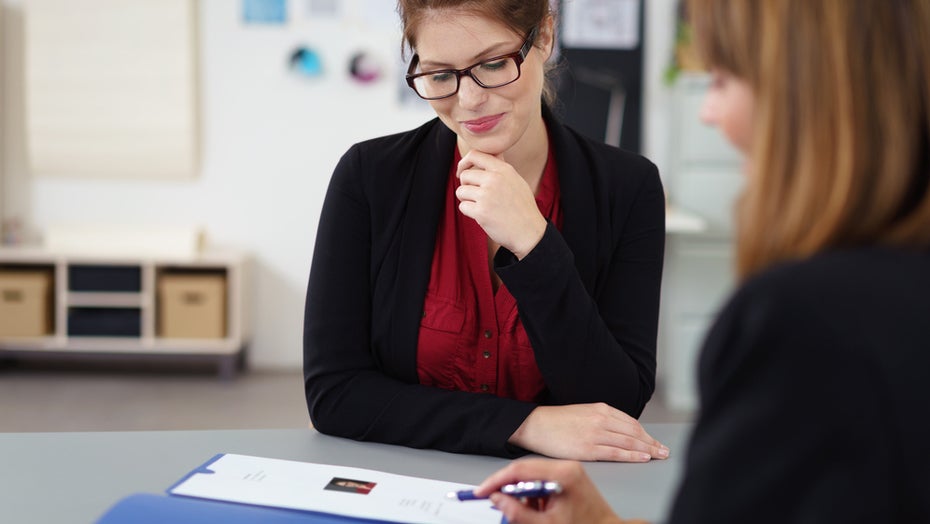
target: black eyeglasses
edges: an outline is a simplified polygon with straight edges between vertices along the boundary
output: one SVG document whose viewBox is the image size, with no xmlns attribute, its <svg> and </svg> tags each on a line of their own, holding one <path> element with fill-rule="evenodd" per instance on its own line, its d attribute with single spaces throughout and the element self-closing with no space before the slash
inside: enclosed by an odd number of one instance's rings
<svg viewBox="0 0 930 524">
<path fill-rule="evenodd" d="M 483 88 L 496 88 L 515 82 L 520 76 L 522 63 L 531 49 L 538 30 L 534 28 L 527 36 L 521 48 L 516 52 L 487 59 L 463 69 L 446 69 L 414 73 L 419 64 L 419 57 L 415 54 L 412 59 L 406 75 L 406 80 L 409 86 L 422 98 L 428 100 L 436 100 L 451 97 L 458 92 L 462 77 L 467 75 Z"/>
</svg>

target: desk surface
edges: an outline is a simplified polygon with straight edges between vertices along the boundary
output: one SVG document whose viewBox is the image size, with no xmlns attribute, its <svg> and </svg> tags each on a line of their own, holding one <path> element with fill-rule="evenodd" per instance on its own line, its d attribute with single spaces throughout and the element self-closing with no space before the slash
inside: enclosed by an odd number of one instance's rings
<svg viewBox="0 0 930 524">
<path fill-rule="evenodd" d="M 283 459 L 343 465 L 448 481 L 476 484 L 509 461 L 492 457 L 456 454 L 355 441 L 323 435 L 311 430 L 290 429 L 286 430 L 235 430 L 66 433 L 0 433 L 0 512 L 4 522 L 93 522 L 121 498 L 136 492 L 162 493 L 185 474 L 217 453 L 236 453 Z M 654 424 L 646 426 L 647 431 L 672 449 L 671 459 L 644 464 L 588 463 L 586 468 L 615 510 L 623 516 L 658 520 L 664 517 L 679 478 L 689 426 L 682 424 Z"/>
</svg>

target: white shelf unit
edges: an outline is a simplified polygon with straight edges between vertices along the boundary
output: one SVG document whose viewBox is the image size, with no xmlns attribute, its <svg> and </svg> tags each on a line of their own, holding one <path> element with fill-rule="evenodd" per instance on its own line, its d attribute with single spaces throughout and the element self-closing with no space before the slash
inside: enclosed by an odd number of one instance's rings
<svg viewBox="0 0 930 524">
<path fill-rule="evenodd" d="M 243 294 L 247 277 L 247 259 L 242 253 L 231 251 L 210 251 L 194 257 L 145 257 L 60 254 L 41 249 L 23 248 L 0 248 L 0 271 L 22 270 L 47 271 L 51 274 L 51 331 L 45 336 L 0 336 L 0 357 L 37 358 L 69 355 L 95 357 L 112 357 L 135 356 L 139 358 L 207 360 L 216 362 L 221 379 L 233 378 L 243 363 L 249 332 Z M 225 283 L 225 335 L 221 338 L 169 338 L 158 332 L 157 322 L 160 308 L 158 282 L 165 275 L 206 274 L 223 275 Z M 126 318 L 138 314 L 136 334 L 79 334 L 69 323 L 76 312 L 106 308 Z M 106 274 L 107 270 L 136 272 L 139 277 L 136 289 L 116 291 L 106 289 L 105 280 L 98 290 L 74 289 L 70 280 L 72 271 L 93 268 Z"/>
<path fill-rule="evenodd" d="M 698 406 L 696 365 L 699 351 L 708 330 L 735 283 L 733 267 L 733 205 L 742 187 L 741 156 L 717 130 L 702 123 L 698 115 L 710 82 L 706 74 L 682 73 L 676 81 L 673 91 L 670 160 L 666 184 L 671 208 L 693 219 L 684 222 L 679 218 L 669 222 L 660 314 L 658 382 L 667 405 L 675 410 L 694 411 Z"/>
</svg>

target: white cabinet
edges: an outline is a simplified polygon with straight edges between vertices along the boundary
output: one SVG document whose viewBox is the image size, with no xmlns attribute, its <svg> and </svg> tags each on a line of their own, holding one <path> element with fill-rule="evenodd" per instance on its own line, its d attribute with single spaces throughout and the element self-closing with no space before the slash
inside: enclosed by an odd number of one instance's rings
<svg viewBox="0 0 930 524">
<path fill-rule="evenodd" d="M 665 176 L 670 202 L 676 207 L 699 215 L 707 222 L 710 231 L 731 233 L 733 205 L 743 183 L 741 171 L 743 161 L 738 151 L 728 143 L 720 131 L 703 123 L 699 115 L 709 83 L 709 76 L 683 72 L 679 77 L 673 89 L 670 159 L 668 171 Z"/>
<path fill-rule="evenodd" d="M 697 356 L 707 331 L 734 284 L 732 235 L 733 227 L 732 215 L 734 203 L 743 182 L 740 156 L 717 131 L 701 122 L 699 113 L 709 81 L 705 75 L 681 74 L 674 87 L 670 168 L 666 175 L 666 186 L 670 204 L 673 208 L 699 216 L 707 227 L 702 231 L 668 231 L 660 317 L 657 384 L 668 407 L 678 410 L 692 410 L 697 407 L 696 374 Z"/>
<path fill-rule="evenodd" d="M 64 255 L 38 249 L 0 248 L 0 275 L 7 288 L 0 291 L 3 307 L 15 312 L 20 303 L 25 307 L 35 301 L 24 299 L 23 294 L 38 287 L 16 289 L 17 275 L 42 275 L 50 292 L 41 313 L 51 318 L 45 333 L 22 336 L 0 330 L 0 355 L 24 358 L 78 354 L 101 356 L 135 355 L 141 357 L 215 361 L 223 378 L 233 377 L 241 364 L 248 333 L 243 292 L 247 266 L 245 256 L 234 252 L 207 252 L 194 257 L 137 258 L 112 256 Z M 20 311 L 21 315 L 34 315 L 35 311 Z"/>
<path fill-rule="evenodd" d="M 696 372 L 697 356 L 706 333 L 733 285 L 732 256 L 732 246 L 728 235 L 707 233 L 703 234 L 674 234 L 667 237 L 662 303 L 660 317 L 659 352 L 659 382 L 666 405 L 674 410 L 692 410 L 697 407 Z"/>
</svg>

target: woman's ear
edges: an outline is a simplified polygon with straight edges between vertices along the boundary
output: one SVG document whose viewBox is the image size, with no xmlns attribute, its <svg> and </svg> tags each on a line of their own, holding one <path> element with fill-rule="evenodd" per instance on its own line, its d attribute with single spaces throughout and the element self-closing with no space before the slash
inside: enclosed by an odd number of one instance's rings
<svg viewBox="0 0 930 524">
<path fill-rule="evenodd" d="M 537 39 L 537 45 L 540 48 L 547 61 L 551 56 L 554 48 L 555 29 L 554 18 L 552 15 L 547 15 L 540 25 L 539 33 Z"/>
</svg>

